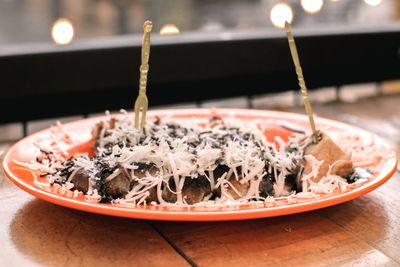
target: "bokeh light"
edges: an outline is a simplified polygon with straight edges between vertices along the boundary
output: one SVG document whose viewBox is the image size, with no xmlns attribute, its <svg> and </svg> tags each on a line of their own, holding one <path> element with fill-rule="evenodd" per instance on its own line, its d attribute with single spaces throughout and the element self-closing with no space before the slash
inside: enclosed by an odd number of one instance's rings
<svg viewBox="0 0 400 267">
<path fill-rule="evenodd" d="M 309 13 L 316 13 L 320 11 L 323 5 L 323 0 L 301 0 L 301 5 L 304 10 Z"/>
<path fill-rule="evenodd" d="M 382 0 L 364 0 L 365 3 L 371 6 L 377 6 L 381 4 L 382 2 Z"/>
<path fill-rule="evenodd" d="M 74 29 L 71 21 L 62 17 L 54 22 L 52 28 L 51 33 L 53 40 L 56 44 L 63 45 L 68 44 L 73 40 L 74 36 Z"/>
<path fill-rule="evenodd" d="M 288 4 L 284 3 L 276 3 L 272 8 L 270 13 L 270 17 L 272 24 L 276 27 L 280 28 L 284 28 L 286 20 L 290 23 L 292 22 L 293 18 L 293 13 L 292 9 Z"/>
<path fill-rule="evenodd" d="M 179 28 L 176 25 L 172 24 L 166 24 L 161 28 L 160 33 L 162 35 L 170 35 L 179 34 L 180 32 Z"/>
</svg>

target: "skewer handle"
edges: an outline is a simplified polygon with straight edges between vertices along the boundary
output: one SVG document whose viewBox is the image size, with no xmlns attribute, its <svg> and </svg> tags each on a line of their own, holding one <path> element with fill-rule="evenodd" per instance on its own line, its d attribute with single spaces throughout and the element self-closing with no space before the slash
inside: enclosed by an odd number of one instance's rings
<svg viewBox="0 0 400 267">
<path fill-rule="evenodd" d="M 312 132 L 312 139 L 313 143 L 318 143 L 319 139 L 319 133 L 316 128 L 313 113 L 312 107 L 309 101 L 307 89 L 304 78 L 300 62 L 296 46 L 292 32 L 290 24 L 287 22 L 285 22 L 285 26 L 287 34 L 290 49 L 292 58 L 294 63 L 299 85 L 301 90 L 305 107 L 306 112 L 311 126 Z"/>
<path fill-rule="evenodd" d="M 150 35 L 152 28 L 152 22 L 150 21 L 146 21 L 143 26 L 144 32 L 142 44 L 142 53 L 140 71 L 139 90 L 139 94 L 145 94 L 146 92 L 147 82 L 147 78 L 149 69 L 148 60 L 149 62 L 150 52 Z"/>
</svg>

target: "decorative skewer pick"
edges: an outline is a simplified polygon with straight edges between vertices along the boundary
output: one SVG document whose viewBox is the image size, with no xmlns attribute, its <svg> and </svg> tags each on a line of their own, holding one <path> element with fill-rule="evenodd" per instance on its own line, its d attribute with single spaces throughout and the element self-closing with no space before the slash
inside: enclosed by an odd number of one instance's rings
<svg viewBox="0 0 400 267">
<path fill-rule="evenodd" d="M 147 79 L 149 68 L 148 64 L 150 53 L 150 33 L 152 29 L 152 21 L 145 21 L 143 27 L 144 31 L 142 45 L 142 51 L 140 71 L 139 90 L 139 94 L 135 102 L 134 110 L 135 114 L 135 128 L 143 128 L 145 124 L 146 118 L 146 114 L 148 107 L 148 99 L 146 95 Z"/>
<path fill-rule="evenodd" d="M 295 66 L 296 72 L 298 78 L 299 84 L 303 98 L 304 103 L 306 112 L 308 116 L 312 131 L 312 142 L 315 144 L 319 142 L 320 136 L 319 130 L 317 131 L 314 120 L 312 107 L 309 101 L 308 96 L 307 90 L 302 70 L 300 63 L 296 46 L 293 36 L 290 24 L 286 20 L 285 24 L 289 45 L 293 61 Z"/>
</svg>

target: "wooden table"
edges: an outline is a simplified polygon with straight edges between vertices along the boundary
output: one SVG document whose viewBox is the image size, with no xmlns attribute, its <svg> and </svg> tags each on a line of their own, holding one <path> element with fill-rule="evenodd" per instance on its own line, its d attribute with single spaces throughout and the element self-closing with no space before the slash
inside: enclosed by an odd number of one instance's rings
<svg viewBox="0 0 400 267">
<path fill-rule="evenodd" d="M 36 199 L 12 185 L 2 174 L 0 180 L 0 266 L 34 266 L 38 265 L 55 266 L 182 266 L 192 265 L 211 266 L 400 266 L 400 178 L 397 174 L 380 188 L 358 199 L 336 206 L 302 214 L 246 221 L 189 223 L 177 222 L 161 222 L 116 218 L 86 213 L 61 207 Z M 396 116 L 400 117 L 400 97 L 382 97 L 361 101 L 357 105 L 337 103 L 321 106 L 315 106 L 315 111 L 322 115 L 356 123 L 379 132 L 385 126 L 391 125 L 400 132 Z M 390 137 L 386 130 L 380 134 Z M 6 149 L 10 144 L 4 144 L 1 149 Z M 301 108 L 292 110 L 303 112 Z"/>
</svg>

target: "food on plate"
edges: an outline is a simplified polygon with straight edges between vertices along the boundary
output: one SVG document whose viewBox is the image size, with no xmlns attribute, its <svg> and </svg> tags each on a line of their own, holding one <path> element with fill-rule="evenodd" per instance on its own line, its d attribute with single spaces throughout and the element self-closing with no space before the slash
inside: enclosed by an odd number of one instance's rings
<svg viewBox="0 0 400 267">
<path fill-rule="evenodd" d="M 84 194 L 88 201 L 128 205 L 196 205 L 229 204 L 272 201 L 278 198 L 302 198 L 317 197 L 322 193 L 331 193 L 337 190 L 346 190 L 355 182 L 368 178 L 373 173 L 353 163 L 352 151 L 356 153 L 359 162 L 362 154 L 353 141 L 347 141 L 347 146 L 342 147 L 325 133 L 321 133 L 319 143 L 313 144 L 310 136 L 293 131 L 292 135 L 287 142 L 277 135 L 274 142 L 269 142 L 266 137 L 268 126 L 259 121 L 243 121 L 235 119 L 224 119 L 215 115 L 205 123 L 195 120 L 177 121 L 157 118 L 148 122 L 144 128 L 139 130 L 134 127 L 131 117 L 126 116 L 110 117 L 95 124 L 92 131 L 94 153 L 70 155 L 64 151 L 52 151 L 48 148 L 41 148 L 41 155 L 37 157 L 36 168 L 40 170 L 50 185 L 79 194 Z"/>
<path fill-rule="evenodd" d="M 354 172 L 353 165 L 351 158 L 351 154 L 349 151 L 345 151 L 336 144 L 327 134 L 321 133 L 320 135 L 319 142 L 315 144 L 311 143 L 304 148 L 304 154 L 305 162 L 303 166 L 305 168 L 302 172 L 301 178 L 298 184 L 301 183 L 303 187 L 307 188 L 308 179 L 317 184 L 322 178 L 330 175 L 342 177 L 348 177 Z M 316 171 L 314 166 L 318 166 L 318 170 Z"/>
</svg>

